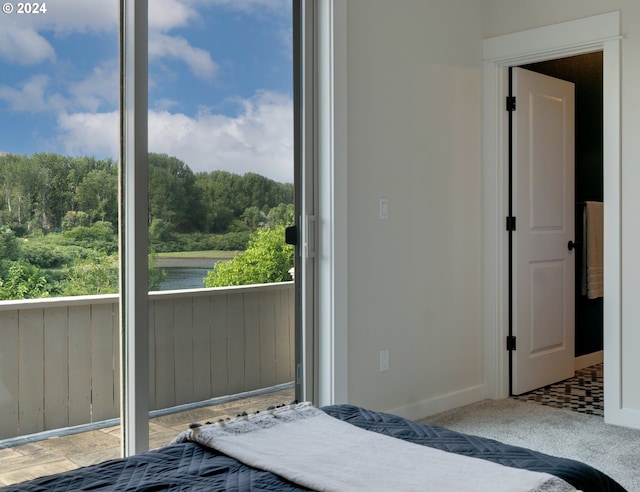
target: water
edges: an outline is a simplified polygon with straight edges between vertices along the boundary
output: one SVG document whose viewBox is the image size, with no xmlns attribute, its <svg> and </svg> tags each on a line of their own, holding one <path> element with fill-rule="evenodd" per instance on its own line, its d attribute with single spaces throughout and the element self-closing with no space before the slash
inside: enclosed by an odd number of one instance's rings
<svg viewBox="0 0 640 492">
<path fill-rule="evenodd" d="M 158 288 L 158 290 L 175 290 L 186 289 L 203 288 L 204 286 L 203 280 L 210 269 L 205 268 L 185 267 L 163 267 L 167 275 L 165 279 Z"/>
</svg>

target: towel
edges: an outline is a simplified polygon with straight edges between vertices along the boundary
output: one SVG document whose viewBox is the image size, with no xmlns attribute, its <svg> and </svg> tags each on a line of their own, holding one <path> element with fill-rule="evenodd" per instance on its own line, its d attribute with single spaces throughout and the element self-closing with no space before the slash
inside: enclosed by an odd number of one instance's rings
<svg viewBox="0 0 640 492">
<path fill-rule="evenodd" d="M 603 273 L 603 202 L 586 201 L 583 216 L 583 246 L 584 244 L 582 267 L 582 294 L 586 296 L 590 299 L 595 299 L 603 296 L 604 292 Z"/>
</svg>

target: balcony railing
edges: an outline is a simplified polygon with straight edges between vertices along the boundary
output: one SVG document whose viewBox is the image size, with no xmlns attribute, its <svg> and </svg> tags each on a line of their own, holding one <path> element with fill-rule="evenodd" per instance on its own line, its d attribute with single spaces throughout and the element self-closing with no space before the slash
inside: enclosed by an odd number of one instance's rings
<svg viewBox="0 0 640 492">
<path fill-rule="evenodd" d="M 162 409 L 291 382 L 294 378 L 294 298 L 293 281 L 274 284 L 149 293 L 150 410 Z M 104 295 L 0 302 L 0 440 L 50 430 L 112 419 L 119 415 L 119 312 L 117 295 Z"/>
</svg>

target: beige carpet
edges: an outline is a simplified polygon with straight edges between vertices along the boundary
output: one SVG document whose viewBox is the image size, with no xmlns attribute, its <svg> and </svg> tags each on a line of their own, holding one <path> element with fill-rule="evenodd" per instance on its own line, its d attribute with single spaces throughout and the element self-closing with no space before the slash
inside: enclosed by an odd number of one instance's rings
<svg viewBox="0 0 640 492">
<path fill-rule="evenodd" d="M 487 400 L 423 419 L 422 421 L 466 433 L 495 439 L 505 443 L 529 448 L 548 454 L 582 461 L 606 473 L 631 492 L 640 490 L 640 430 L 629 429 L 605 424 L 603 418 L 512 399 L 503 400 Z"/>
</svg>

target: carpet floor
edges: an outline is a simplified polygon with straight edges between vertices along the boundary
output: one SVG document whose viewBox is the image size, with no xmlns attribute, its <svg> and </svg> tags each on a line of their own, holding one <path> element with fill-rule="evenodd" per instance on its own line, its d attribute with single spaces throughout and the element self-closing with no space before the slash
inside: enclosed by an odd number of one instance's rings
<svg viewBox="0 0 640 492">
<path fill-rule="evenodd" d="M 420 420 L 464 433 L 491 438 L 505 443 L 532 449 L 548 454 L 582 461 L 600 470 L 609 475 L 629 491 L 640 491 L 640 430 L 632 429 L 606 424 L 602 417 L 578 412 L 565 408 L 555 408 L 513 398 L 501 400 L 485 400 Z"/>
</svg>

